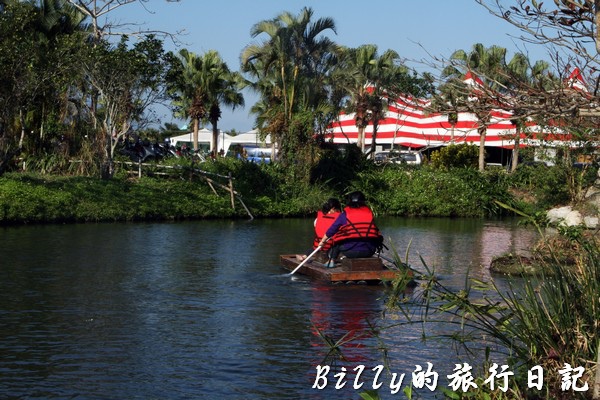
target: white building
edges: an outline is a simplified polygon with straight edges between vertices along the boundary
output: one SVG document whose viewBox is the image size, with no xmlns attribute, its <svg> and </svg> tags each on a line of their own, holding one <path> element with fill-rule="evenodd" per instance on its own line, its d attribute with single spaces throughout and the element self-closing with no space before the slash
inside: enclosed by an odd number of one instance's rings
<svg viewBox="0 0 600 400">
<path fill-rule="evenodd" d="M 240 145 L 245 148 L 270 148 L 272 144 L 269 134 L 264 141 L 261 141 L 257 130 L 253 130 L 233 136 L 230 135 L 219 130 L 219 133 L 217 143 L 218 151 L 223 150 L 226 155 L 232 148 L 232 146 Z M 213 151 L 212 147 L 212 130 L 204 128 L 198 131 L 198 138 L 199 148 Z M 175 147 L 185 145 L 192 149 L 193 145 L 193 132 L 187 132 L 187 133 L 174 137 L 169 138 L 170 144 Z"/>
</svg>

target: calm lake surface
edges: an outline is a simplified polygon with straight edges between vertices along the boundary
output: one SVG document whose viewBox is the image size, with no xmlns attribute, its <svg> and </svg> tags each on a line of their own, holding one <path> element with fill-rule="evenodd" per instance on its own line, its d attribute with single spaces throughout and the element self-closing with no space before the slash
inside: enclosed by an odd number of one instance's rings
<svg viewBox="0 0 600 400">
<path fill-rule="evenodd" d="M 381 343 L 386 346 L 392 372 L 406 373 L 405 386 L 418 363 L 426 369 L 429 361 L 440 374 L 439 386 L 448 384 L 445 375 L 460 360 L 448 343 L 421 342 L 421 327 L 396 326 L 379 331 L 382 342 L 369 333 L 369 325 L 392 325 L 403 319 L 401 314 L 384 310 L 385 291 L 382 286 L 330 285 L 287 274 L 279 265 L 279 255 L 302 252 L 311 246 L 312 219 L 286 219 L 282 220 L 217 221 L 153 224 L 103 224 L 40 226 L 0 228 L 0 399 L 359 399 L 350 374 L 345 389 L 336 390 L 332 372 L 325 390 L 312 389 L 318 365 L 323 363 L 328 351 L 318 330 L 337 341 L 349 332 L 356 337 L 342 348 L 345 359 L 336 363 L 338 369 L 365 365 L 363 390 L 371 387 L 368 370 L 383 363 Z M 505 221 L 385 218 L 378 221 L 388 245 L 404 255 L 410 243 L 409 263 L 422 271 L 421 256 L 449 286 L 461 288 L 468 268 L 473 276 L 503 284 L 504 278 L 489 274 L 488 266 L 493 256 L 530 247 L 537 236 L 530 228 L 519 227 L 516 220 Z M 400 393 L 391 395 L 388 378 L 382 376 L 382 398 L 406 398 Z M 425 398 L 434 398 L 425 388 L 417 392 Z"/>
</svg>

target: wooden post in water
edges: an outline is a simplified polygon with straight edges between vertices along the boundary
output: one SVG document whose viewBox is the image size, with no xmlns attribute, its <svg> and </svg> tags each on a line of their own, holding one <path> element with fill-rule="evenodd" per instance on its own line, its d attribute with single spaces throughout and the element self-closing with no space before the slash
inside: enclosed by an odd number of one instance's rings
<svg viewBox="0 0 600 400">
<path fill-rule="evenodd" d="M 250 211 L 245 204 L 241 198 L 241 197 L 238 196 L 238 199 L 242 205 L 249 216 L 251 221 L 252 220 L 254 219 L 254 218 Z"/>
</svg>

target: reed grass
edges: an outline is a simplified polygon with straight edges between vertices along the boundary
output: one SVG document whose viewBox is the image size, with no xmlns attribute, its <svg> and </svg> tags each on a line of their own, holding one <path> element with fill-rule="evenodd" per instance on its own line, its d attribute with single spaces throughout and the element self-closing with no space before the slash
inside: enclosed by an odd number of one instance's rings
<svg viewBox="0 0 600 400">
<path fill-rule="evenodd" d="M 535 276 L 512 278 L 508 290 L 501 290 L 493 281 L 483 282 L 466 275 L 463 288 L 449 287 L 436 278 L 435 272 L 422 259 L 423 269 L 418 288 L 407 294 L 393 285 L 387 301 L 387 308 L 401 311 L 406 319 L 399 324 L 417 324 L 423 327 L 423 336 L 427 337 L 427 324 L 443 324 L 450 328 L 450 333 L 439 336 L 452 342 L 470 354 L 475 348 L 486 353 L 486 359 L 478 367 L 485 376 L 490 362 L 488 357 L 492 350 L 502 356 L 510 366 L 514 376 L 507 391 L 491 390 L 480 384 L 478 390 L 465 393 L 442 388 L 443 395 L 448 398 L 507 399 L 599 399 L 600 395 L 597 384 L 600 341 L 600 242 L 597 237 L 598 232 L 583 234 L 579 228 L 558 230 L 561 238 L 568 241 L 575 251 L 566 258 L 563 249 L 557 251 L 552 245 L 554 241 L 542 240 L 545 257 L 539 258 L 543 264 Z M 576 387 L 589 386 L 586 391 L 562 390 L 562 376 L 557 372 L 567 364 L 584 369 L 583 376 L 577 380 Z M 528 388 L 528 370 L 535 366 L 541 366 L 544 372 L 543 390 Z M 401 262 L 398 253 L 393 254 Z"/>
</svg>

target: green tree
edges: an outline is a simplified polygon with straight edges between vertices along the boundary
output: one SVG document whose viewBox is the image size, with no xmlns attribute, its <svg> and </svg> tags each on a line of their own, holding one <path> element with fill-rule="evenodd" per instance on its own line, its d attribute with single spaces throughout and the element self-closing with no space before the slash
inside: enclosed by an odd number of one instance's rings
<svg viewBox="0 0 600 400">
<path fill-rule="evenodd" d="M 90 85 L 97 91 L 100 107 L 97 116 L 101 134 L 104 143 L 102 172 L 102 176 L 106 178 L 112 177 L 114 170 L 114 153 L 118 144 L 132 128 L 135 122 L 139 122 L 147 109 L 153 104 L 166 98 L 166 82 L 175 58 L 169 53 L 165 53 L 161 41 L 150 35 L 143 41 L 135 43 L 132 47 L 128 46 L 128 40 L 125 36 L 117 46 L 113 46 L 105 40 L 99 42 L 86 62 L 86 75 Z"/>
<path fill-rule="evenodd" d="M 47 76 L 40 88 L 40 93 L 34 102 L 35 111 L 34 121 L 39 133 L 37 137 L 39 143 L 34 150 L 38 151 L 49 142 L 64 134 L 69 134 L 70 127 L 77 121 L 79 116 L 85 116 L 85 102 L 80 100 L 85 97 L 81 89 L 84 78 L 81 60 L 85 58 L 89 48 L 86 44 L 86 40 L 89 36 L 89 26 L 84 15 L 64 0 L 44 0 L 40 2 L 36 30 L 38 34 L 38 50 L 41 54 L 35 66 Z"/>
<path fill-rule="evenodd" d="M 346 106 L 346 111 L 354 113 L 358 134 L 357 146 L 364 152 L 365 145 L 364 132 L 369 123 L 373 123 L 373 139 L 371 145 L 371 154 L 375 149 L 377 132 L 379 121 L 385 117 L 389 101 L 393 101 L 396 95 L 404 95 L 427 96 L 432 90 L 431 83 L 425 78 L 419 78 L 405 66 L 401 64 L 398 53 L 390 49 L 379 55 L 377 45 L 368 44 L 353 48 L 344 48 L 339 63 L 332 73 L 332 80 L 337 87 L 341 88 Z"/>
<path fill-rule="evenodd" d="M 57 41 L 59 37 L 63 35 L 78 34 L 80 39 L 86 39 L 90 31 L 90 25 L 86 23 L 86 15 L 68 2 L 64 0 L 41 0 L 39 7 L 38 30 L 51 42 Z"/>
<path fill-rule="evenodd" d="M 353 48 L 345 49 L 343 57 L 344 65 L 336 70 L 336 77 L 339 85 L 348 93 L 347 110 L 354 113 L 355 124 L 358 130 L 357 146 L 364 152 L 365 146 L 365 129 L 373 119 L 378 118 L 384 106 L 381 96 L 389 84 L 399 58 L 398 53 L 392 50 L 388 50 L 380 55 L 377 46 L 372 44 L 368 44 Z"/>
<path fill-rule="evenodd" d="M 179 53 L 179 59 L 180 63 L 176 65 L 176 72 L 172 72 L 172 80 L 169 85 L 169 92 L 173 100 L 172 102 L 174 114 L 178 117 L 186 119 L 191 119 L 193 136 L 192 135 L 193 148 L 196 152 L 198 149 L 198 133 L 201 121 L 206 118 L 207 112 L 208 93 L 206 88 L 207 84 L 202 81 L 208 73 L 202 74 L 202 72 L 205 68 L 202 58 L 191 52 L 186 49 L 182 49 Z"/>
<path fill-rule="evenodd" d="M 56 139 L 71 136 L 66 140 L 77 139 L 91 150 L 96 148 L 95 135 L 100 129 L 104 134 L 106 130 L 100 123 L 111 111 L 106 102 L 107 92 L 100 94 L 99 81 L 104 80 L 103 86 L 108 87 L 107 80 L 100 77 L 98 69 L 102 64 L 107 70 L 103 73 L 108 77 L 114 65 L 106 62 L 110 58 L 108 54 L 117 48 L 107 48 L 104 39 L 110 35 L 118 35 L 109 19 L 102 27 L 97 23 L 116 8 L 136 2 L 145 4 L 148 0 L 46 0 L 34 1 L 0 0 L 0 109 L 0 160 L 1 172 L 18 153 L 25 152 L 24 157 L 49 154 Z M 160 89 L 151 86 L 162 79 L 159 65 L 165 65 L 147 56 L 152 52 L 150 41 L 139 36 L 140 46 L 134 51 L 149 64 L 140 66 L 139 73 L 132 81 L 130 88 L 147 99 L 151 99 L 150 92 L 158 93 Z M 141 110 L 149 104 L 130 92 L 132 109 Z M 102 114 L 96 115 L 100 96 L 104 96 Z M 138 126 L 143 122 L 139 115 L 133 120 Z M 154 81 L 151 76 L 153 72 L 159 74 Z M 121 71 L 115 71 L 117 76 L 123 75 Z M 115 65 L 121 66 L 120 61 L 116 60 Z M 91 152 L 88 161 L 93 159 Z M 89 139 L 81 140 L 87 135 Z"/>
<path fill-rule="evenodd" d="M 326 78 L 331 60 L 335 57 L 337 46 L 324 34 L 328 31 L 335 31 L 334 21 L 330 18 L 313 19 L 313 9 L 303 8 L 298 15 L 285 12 L 270 20 L 264 20 L 254 25 L 251 31 L 252 37 L 265 36 L 263 43 L 248 45 L 241 54 L 242 71 L 250 75 L 248 85 L 256 91 L 261 97 L 260 105 L 252 110 L 263 114 L 257 114 L 257 123 L 261 130 L 267 129 L 279 146 L 280 156 L 286 160 L 291 161 L 302 144 L 314 133 L 314 124 L 306 124 L 306 113 L 315 113 L 314 121 L 316 114 L 320 113 L 327 99 Z M 295 115 L 302 115 L 296 123 L 294 123 Z"/>
<path fill-rule="evenodd" d="M 218 124 L 222 114 L 221 107 L 224 106 L 234 109 L 239 106 L 245 106 L 244 98 L 241 92 L 241 86 L 242 78 L 239 73 L 230 71 L 226 63 L 222 61 L 216 52 L 214 53 L 208 52 L 205 57 L 209 56 L 214 57 L 214 63 L 217 67 L 213 71 L 213 76 L 214 80 L 210 92 L 210 106 L 208 116 L 208 120 L 212 126 L 212 146 L 215 156 L 219 154 L 217 146 L 219 133 Z"/>
<path fill-rule="evenodd" d="M 218 128 L 217 124 L 221 116 L 221 104 L 233 108 L 244 105 L 244 99 L 239 88 L 241 77 L 238 72 L 232 72 L 216 51 L 211 50 L 200 56 L 183 48 L 179 53 L 179 65 L 170 85 L 170 92 L 173 99 L 174 111 L 177 116 L 191 119 L 193 124 L 193 144 L 194 150 L 198 150 L 198 133 L 201 121 L 208 121 L 212 124 L 213 132 L 211 148 L 217 155 Z"/>
<path fill-rule="evenodd" d="M 82 16 L 58 0 L 41 2 L 39 6 L 31 2 L 24 2 L 5 0 L 0 10 L 0 83 L 0 135 L 3 139 L 0 148 L 2 155 L 0 163 L 0 174 L 10 161 L 26 147 L 32 152 L 38 150 L 46 135 L 46 121 L 50 119 L 62 125 L 67 124 L 72 115 L 69 111 L 69 98 L 80 74 L 80 60 L 83 47 L 80 33 L 85 30 Z"/>
<path fill-rule="evenodd" d="M 0 51 L 0 130 L 2 157 L 0 161 L 0 174 L 4 172 L 7 166 L 16 154 L 20 153 L 26 129 L 24 121 L 34 84 L 37 80 L 34 72 L 30 67 L 32 61 L 30 57 L 36 54 L 35 49 L 36 45 L 35 34 L 32 27 L 35 22 L 35 13 L 33 5 L 16 1 L 7 1 L 0 10 Z M 15 128 L 20 124 L 20 134 Z"/>
</svg>

